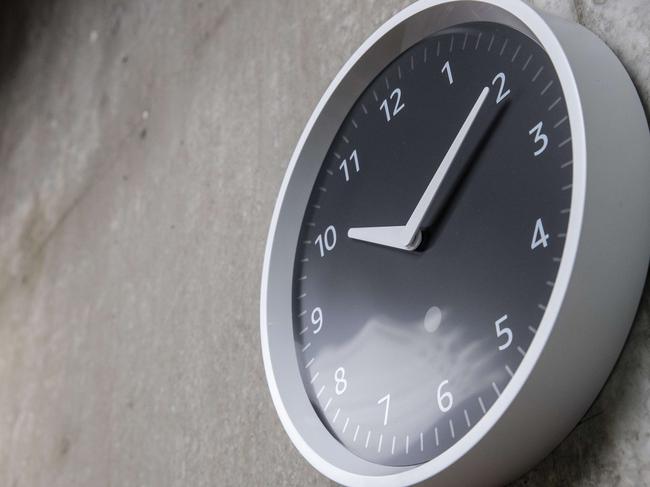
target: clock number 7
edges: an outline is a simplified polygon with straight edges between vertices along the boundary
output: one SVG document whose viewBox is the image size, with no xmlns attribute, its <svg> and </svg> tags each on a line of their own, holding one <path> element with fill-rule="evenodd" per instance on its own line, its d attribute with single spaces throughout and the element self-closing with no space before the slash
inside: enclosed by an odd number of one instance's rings
<svg viewBox="0 0 650 487">
<path fill-rule="evenodd" d="M 387 395 L 378 400 L 377 404 L 379 405 L 384 402 L 385 402 L 385 407 L 384 420 L 383 425 L 387 427 L 389 409 L 390 405 L 390 394 L 387 394 Z"/>
</svg>

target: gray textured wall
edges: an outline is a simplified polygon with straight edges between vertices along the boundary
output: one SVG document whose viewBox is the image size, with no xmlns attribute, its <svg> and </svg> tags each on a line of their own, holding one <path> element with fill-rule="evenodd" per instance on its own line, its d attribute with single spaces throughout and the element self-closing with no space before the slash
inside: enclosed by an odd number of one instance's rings
<svg viewBox="0 0 650 487">
<path fill-rule="evenodd" d="M 334 74 L 367 35 L 409 1 L 191 1 L 43 0 L 27 5 L 17 1 L 3 7 L 0 26 L 0 486 L 34 486 L 329 485 L 297 453 L 281 429 L 267 393 L 259 349 L 258 292 L 263 246 L 274 200 L 290 154 L 308 116 Z M 516 485 L 640 485 L 650 483 L 650 293 L 646 291 L 633 331 L 616 370 L 586 418 L 559 448 Z M 537 0 L 536 5 L 583 23 L 603 37 L 625 62 L 648 106 L 650 99 L 650 3 L 645 0 Z"/>
</svg>

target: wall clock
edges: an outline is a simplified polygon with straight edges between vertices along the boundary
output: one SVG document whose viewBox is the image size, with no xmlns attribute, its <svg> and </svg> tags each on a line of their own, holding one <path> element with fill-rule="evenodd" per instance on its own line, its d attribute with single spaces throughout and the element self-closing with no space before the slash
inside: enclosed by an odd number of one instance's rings
<svg viewBox="0 0 650 487">
<path fill-rule="evenodd" d="M 597 395 L 620 352 L 636 310 L 647 269 L 650 247 L 650 136 L 641 103 L 624 68 L 604 43 L 583 27 L 536 11 L 523 2 L 508 0 L 458 1 L 421 0 L 402 11 L 377 30 L 354 54 L 332 82 L 308 122 L 290 162 L 273 215 L 264 262 L 261 301 L 262 348 L 268 384 L 281 422 L 300 453 L 323 474 L 344 485 L 493 485 L 515 479 L 547 454 L 575 425 Z"/>
</svg>

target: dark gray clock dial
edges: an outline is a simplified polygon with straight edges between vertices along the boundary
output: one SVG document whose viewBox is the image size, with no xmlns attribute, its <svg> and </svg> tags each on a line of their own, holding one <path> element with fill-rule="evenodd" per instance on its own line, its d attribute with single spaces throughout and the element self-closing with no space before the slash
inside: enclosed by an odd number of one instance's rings
<svg viewBox="0 0 650 487">
<path fill-rule="evenodd" d="M 306 391 L 322 422 L 343 445 L 366 460 L 388 465 L 413 465 L 432 459 L 452 446 L 478 423 L 509 384 L 536 333 L 552 291 L 563 250 L 571 200 L 572 169 L 571 134 L 562 90 L 552 63 L 538 43 L 514 29 L 493 23 L 468 23 L 440 32 L 402 53 L 367 88 L 348 113 L 326 156 L 306 208 L 294 266 L 292 306 L 296 349 Z M 404 236 L 410 232 L 366 229 L 376 227 L 417 229 L 413 242 Z"/>
</svg>

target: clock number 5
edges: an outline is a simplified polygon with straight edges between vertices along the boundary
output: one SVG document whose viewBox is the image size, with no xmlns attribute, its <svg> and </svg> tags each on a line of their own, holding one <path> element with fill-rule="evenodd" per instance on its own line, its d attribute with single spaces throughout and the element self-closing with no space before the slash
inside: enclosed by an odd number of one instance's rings
<svg viewBox="0 0 650 487">
<path fill-rule="evenodd" d="M 508 315 L 504 315 L 495 322 L 496 333 L 498 338 L 506 336 L 506 340 L 503 344 L 498 347 L 500 351 L 506 350 L 511 344 L 513 339 L 513 334 L 511 329 L 505 326 L 501 326 L 503 322 L 504 322 L 508 319 Z"/>
<path fill-rule="evenodd" d="M 437 401 L 439 409 L 444 413 L 448 412 L 452 408 L 453 404 L 453 397 L 451 393 L 447 391 L 448 392 L 443 392 L 443 387 L 449 384 L 449 380 L 445 380 L 438 385 L 437 394 Z"/>
<path fill-rule="evenodd" d="M 537 144 L 541 141 L 541 147 L 534 152 L 534 156 L 536 157 L 543 153 L 546 149 L 548 144 L 548 137 L 542 131 L 543 126 L 543 122 L 540 122 L 532 128 L 529 132 L 529 136 L 534 134 L 534 143 Z"/>
<path fill-rule="evenodd" d="M 383 110 L 386 117 L 386 121 L 390 122 L 392 118 L 398 114 L 401 110 L 405 108 L 405 104 L 401 102 L 401 95 L 402 97 L 401 89 L 397 88 L 390 94 L 390 100 L 394 101 L 393 106 L 392 112 L 390 111 L 388 100 L 384 99 L 380 106 L 380 110 Z"/>
</svg>

